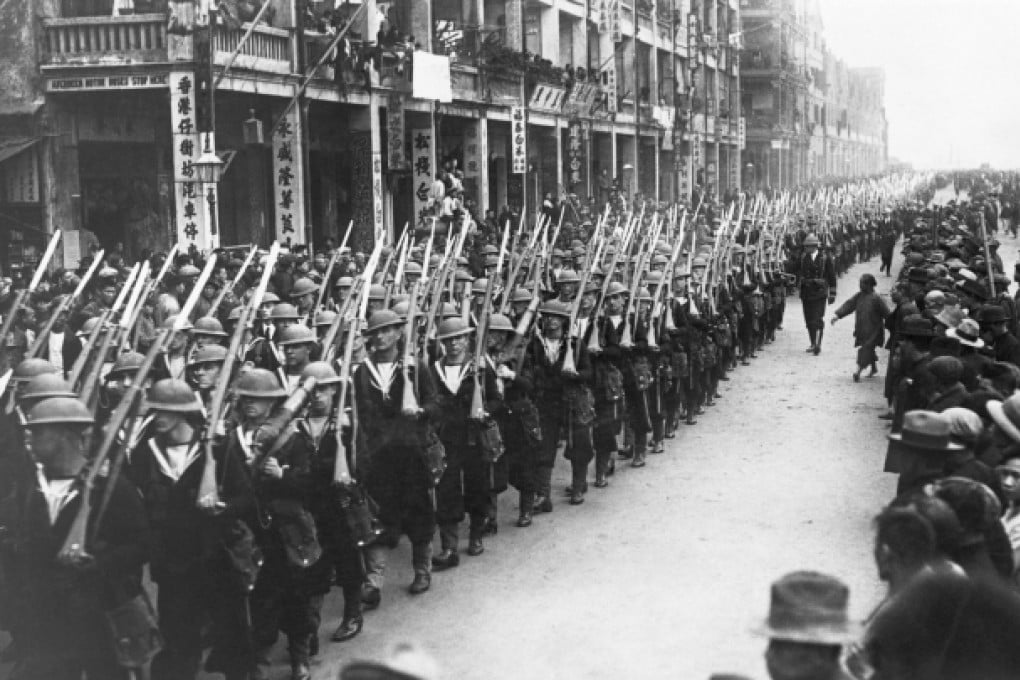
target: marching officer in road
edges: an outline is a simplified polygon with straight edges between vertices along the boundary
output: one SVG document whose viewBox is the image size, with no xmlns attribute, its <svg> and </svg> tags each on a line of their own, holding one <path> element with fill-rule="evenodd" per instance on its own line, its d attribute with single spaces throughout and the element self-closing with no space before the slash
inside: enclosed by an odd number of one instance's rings
<svg viewBox="0 0 1020 680">
<path fill-rule="evenodd" d="M 816 355 L 820 354 L 824 327 L 824 316 L 826 304 L 833 304 L 836 296 L 837 277 L 832 258 L 819 250 L 819 238 L 811 233 L 804 241 L 804 253 L 799 261 L 800 292 L 805 320 L 811 344 L 807 351 Z"/>
</svg>

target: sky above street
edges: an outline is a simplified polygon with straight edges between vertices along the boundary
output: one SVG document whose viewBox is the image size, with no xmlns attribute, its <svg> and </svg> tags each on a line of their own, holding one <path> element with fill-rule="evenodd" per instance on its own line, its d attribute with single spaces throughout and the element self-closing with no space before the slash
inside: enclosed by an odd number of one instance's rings
<svg viewBox="0 0 1020 680">
<path fill-rule="evenodd" d="M 1020 0 L 819 0 L 824 24 L 824 36 L 831 50 L 852 67 L 881 66 L 886 72 L 886 100 L 890 156 L 912 163 L 918 168 L 975 167 L 986 162 L 997 168 L 1020 168 L 1020 26 Z"/>
</svg>

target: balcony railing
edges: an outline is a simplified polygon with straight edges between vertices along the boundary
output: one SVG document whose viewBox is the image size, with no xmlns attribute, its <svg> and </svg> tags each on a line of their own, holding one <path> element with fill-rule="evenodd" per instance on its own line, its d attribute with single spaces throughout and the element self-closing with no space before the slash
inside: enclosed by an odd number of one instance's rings
<svg viewBox="0 0 1020 680">
<path fill-rule="evenodd" d="M 288 74 L 292 72 L 291 53 L 291 35 L 287 30 L 258 25 L 254 30 L 250 38 L 246 41 L 234 62 L 232 68 L 279 74 Z M 224 25 L 218 25 L 214 32 L 214 45 L 217 65 L 223 65 L 240 43 L 250 24 L 246 23 L 236 30 Z"/>
<path fill-rule="evenodd" d="M 85 65 L 122 64 L 167 61 L 167 16 L 162 13 L 108 17 L 52 18 L 43 20 L 46 53 L 44 59 L 44 65 Z"/>
</svg>

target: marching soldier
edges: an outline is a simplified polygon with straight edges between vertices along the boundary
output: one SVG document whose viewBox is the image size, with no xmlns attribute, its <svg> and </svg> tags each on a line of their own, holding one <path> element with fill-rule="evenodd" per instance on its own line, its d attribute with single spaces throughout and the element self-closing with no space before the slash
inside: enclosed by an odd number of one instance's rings
<svg viewBox="0 0 1020 680">
<path fill-rule="evenodd" d="M 128 678 L 127 668 L 122 667 L 107 615 L 142 596 L 142 568 L 148 560 L 150 533 L 138 494 L 128 480 L 97 478 L 94 490 L 83 485 L 94 422 L 92 414 L 76 398 L 56 397 L 39 401 L 27 412 L 27 448 L 36 467 L 19 470 L 12 494 L 0 508 L 3 561 L 7 568 L 9 619 L 17 622 L 16 635 L 20 658 L 14 676 L 28 680 L 79 680 L 83 675 L 90 680 Z M 89 509 L 86 519 L 87 551 L 63 555 L 64 544 L 83 508 Z M 109 502 L 83 505 L 84 494 L 104 496 L 110 484 Z"/>
<path fill-rule="evenodd" d="M 446 468 L 436 490 L 437 504 L 436 518 L 439 526 L 442 552 L 432 558 L 433 566 L 439 569 L 455 567 L 459 564 L 458 547 L 458 530 L 465 513 L 470 517 L 468 555 L 477 556 L 484 552 L 483 535 L 490 517 L 491 483 L 489 465 L 480 432 L 484 424 L 472 412 L 476 380 L 482 390 L 486 414 L 496 413 L 499 396 L 494 373 L 488 367 L 478 376 L 468 351 L 471 327 L 459 318 L 446 319 L 438 327 L 437 338 L 442 344 L 444 356 L 430 365 L 431 376 L 436 390 L 438 412 L 435 421 L 440 439 L 446 451 Z"/>
<path fill-rule="evenodd" d="M 150 575 L 158 587 L 158 607 L 165 646 L 152 663 L 153 680 L 197 677 L 203 650 L 203 625 L 211 621 L 213 649 L 210 668 L 225 672 L 228 678 L 246 678 L 252 662 L 244 613 L 246 593 L 233 585 L 224 552 L 220 548 L 229 522 L 242 521 L 253 507 L 249 478 L 235 452 L 219 449 L 216 460 L 222 504 L 200 508 L 197 500 L 204 469 L 202 439 L 205 417 L 203 406 L 187 383 L 173 379 L 162 379 L 150 388 L 143 405 L 152 420 L 131 452 L 127 474 L 139 490 L 153 535 Z"/>
<path fill-rule="evenodd" d="M 806 351 L 815 355 L 820 354 L 822 338 L 824 331 L 824 316 L 826 305 L 834 303 L 836 295 L 837 277 L 832 259 L 827 255 L 819 251 L 819 238 L 811 233 L 804 241 L 804 253 L 799 262 L 798 273 L 800 280 L 800 291 L 805 320 L 811 344 Z"/>
<path fill-rule="evenodd" d="M 382 310 L 371 315 L 364 333 L 371 350 L 353 374 L 354 410 L 358 433 L 358 463 L 353 468 L 363 481 L 369 495 L 378 505 L 378 518 L 383 530 L 382 536 L 364 550 L 367 579 L 362 598 L 367 610 L 379 606 L 389 549 L 395 547 L 401 536 L 406 534 L 411 543 L 414 578 L 409 592 L 420 595 L 431 587 L 432 541 L 436 526 L 434 487 L 443 469 L 443 450 L 429 424 L 440 418 L 431 371 L 416 365 L 406 365 L 400 354 L 401 327 L 404 323 L 393 310 Z M 418 407 L 410 412 L 403 411 L 404 396 L 410 390 Z"/>
</svg>

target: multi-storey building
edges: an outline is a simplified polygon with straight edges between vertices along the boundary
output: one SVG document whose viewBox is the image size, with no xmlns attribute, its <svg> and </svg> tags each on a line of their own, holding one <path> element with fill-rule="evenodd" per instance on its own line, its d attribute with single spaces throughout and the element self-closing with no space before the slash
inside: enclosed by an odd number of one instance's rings
<svg viewBox="0 0 1020 680">
<path fill-rule="evenodd" d="M 668 200 L 688 198 L 696 187 L 719 194 L 741 184 L 739 59 L 734 40 L 739 24 L 738 0 L 364 0 L 364 4 L 288 0 L 270 0 L 264 12 L 259 0 L 10 0 L 0 14 L 0 170 L 4 189 L 0 202 L 0 256 L 9 263 L 30 262 L 48 232 L 64 229 L 68 265 L 86 245 L 86 229 L 104 245 L 136 258 L 146 249 L 250 243 L 340 241 L 353 223 L 353 244 L 364 248 L 379 228 L 399 232 L 407 225 L 421 226 L 429 184 L 439 166 L 460 169 L 467 196 L 480 212 L 508 205 L 534 212 L 544 194 L 599 195 L 614 177 L 628 191 Z"/>
<path fill-rule="evenodd" d="M 822 20 L 816 0 L 740 0 L 743 23 L 741 65 L 742 110 L 747 122 L 747 140 L 744 155 L 744 176 L 747 187 L 787 187 L 821 178 L 862 176 L 883 171 L 887 158 L 887 128 L 884 106 L 884 75 L 881 69 L 849 69 L 825 45 Z"/>
</svg>

